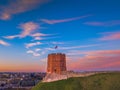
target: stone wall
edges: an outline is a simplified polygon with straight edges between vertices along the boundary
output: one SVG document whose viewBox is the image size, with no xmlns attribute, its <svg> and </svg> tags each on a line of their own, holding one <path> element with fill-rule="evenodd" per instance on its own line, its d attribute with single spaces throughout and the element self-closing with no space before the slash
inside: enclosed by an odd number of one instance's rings
<svg viewBox="0 0 120 90">
<path fill-rule="evenodd" d="M 84 77 L 92 75 L 97 74 L 96 72 L 92 72 L 80 73 L 71 72 L 67 72 L 63 74 L 49 73 L 44 77 L 46 78 L 43 78 L 42 82 L 51 82 L 60 80 L 67 79 L 73 77 Z M 99 72 L 97 73 L 101 73 L 103 72 Z"/>
</svg>

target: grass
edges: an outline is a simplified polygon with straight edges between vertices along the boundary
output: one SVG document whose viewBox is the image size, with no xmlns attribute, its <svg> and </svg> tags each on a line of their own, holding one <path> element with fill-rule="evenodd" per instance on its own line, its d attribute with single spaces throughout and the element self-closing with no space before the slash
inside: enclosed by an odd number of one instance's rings
<svg viewBox="0 0 120 90">
<path fill-rule="evenodd" d="M 70 79 L 57 81 L 53 82 L 45 83 L 40 82 L 39 84 L 32 88 L 34 89 L 31 90 L 120 90 L 120 72 L 116 72 L 111 73 L 103 73 L 90 76 L 86 77 L 68 78 Z"/>
</svg>

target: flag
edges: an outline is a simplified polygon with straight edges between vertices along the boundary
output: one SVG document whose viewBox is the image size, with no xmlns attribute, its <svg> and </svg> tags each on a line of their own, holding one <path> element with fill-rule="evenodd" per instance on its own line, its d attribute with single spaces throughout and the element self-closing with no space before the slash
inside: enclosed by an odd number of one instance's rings
<svg viewBox="0 0 120 90">
<path fill-rule="evenodd" d="M 57 47 L 59 46 L 55 46 L 55 49 L 59 48 Z"/>
</svg>

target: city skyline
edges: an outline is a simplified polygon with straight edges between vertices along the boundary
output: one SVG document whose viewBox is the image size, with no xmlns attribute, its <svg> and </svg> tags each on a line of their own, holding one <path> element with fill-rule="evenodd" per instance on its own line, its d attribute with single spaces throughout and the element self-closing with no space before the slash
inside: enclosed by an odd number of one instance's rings
<svg viewBox="0 0 120 90">
<path fill-rule="evenodd" d="M 0 0 L 0 58 L 0 72 L 45 72 L 47 67 L 47 55 L 51 53 L 65 53 L 67 57 L 66 59 L 67 63 L 67 70 L 84 71 L 95 71 L 114 70 L 112 71 L 120 70 L 120 13 L 119 11 L 120 7 L 119 5 L 120 1 L 118 0 L 110 0 L 108 3 L 108 0 L 97 0 L 99 1 L 93 0 L 89 1 L 89 0 L 35 0 L 13 0 L 15 1 L 7 0 Z"/>
</svg>

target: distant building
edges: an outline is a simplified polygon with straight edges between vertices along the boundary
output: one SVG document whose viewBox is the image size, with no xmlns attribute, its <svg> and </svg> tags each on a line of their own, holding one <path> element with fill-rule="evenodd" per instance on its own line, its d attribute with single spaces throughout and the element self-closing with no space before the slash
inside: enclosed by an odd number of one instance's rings
<svg viewBox="0 0 120 90">
<path fill-rule="evenodd" d="M 64 73 L 67 69 L 66 68 L 66 55 L 61 53 L 53 53 L 48 55 L 47 69 L 47 73 L 53 73 L 62 74 L 63 71 Z"/>
</svg>

